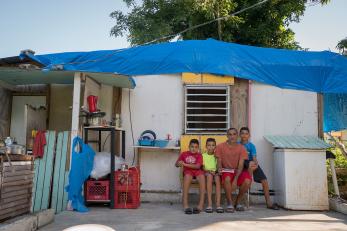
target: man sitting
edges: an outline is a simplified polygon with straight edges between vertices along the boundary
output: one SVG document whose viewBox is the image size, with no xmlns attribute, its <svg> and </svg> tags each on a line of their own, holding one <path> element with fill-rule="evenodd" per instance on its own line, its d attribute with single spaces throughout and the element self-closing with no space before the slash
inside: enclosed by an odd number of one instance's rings
<svg viewBox="0 0 347 231">
<path fill-rule="evenodd" d="M 241 200 L 250 187 L 251 183 L 251 176 L 247 170 L 244 170 L 244 161 L 249 159 L 248 158 L 247 152 L 243 145 L 238 143 L 238 130 L 234 128 L 229 128 L 227 131 L 227 141 L 218 145 L 216 149 L 215 154 L 218 159 L 218 170 L 222 177 L 222 183 L 224 186 L 226 196 L 228 205 L 227 206 L 226 212 L 234 212 L 236 207 L 236 211 L 244 211 L 244 207 L 240 203 Z M 232 199 L 232 194 L 237 188 L 239 186 L 239 192 L 233 206 Z"/>
</svg>

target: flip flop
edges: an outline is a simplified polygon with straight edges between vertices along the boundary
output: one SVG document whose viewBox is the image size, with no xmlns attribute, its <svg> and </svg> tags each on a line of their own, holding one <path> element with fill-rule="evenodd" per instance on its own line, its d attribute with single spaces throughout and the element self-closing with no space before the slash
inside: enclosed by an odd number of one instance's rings
<svg viewBox="0 0 347 231">
<path fill-rule="evenodd" d="M 227 207 L 225 211 L 228 213 L 234 213 L 235 211 L 235 210 L 234 206 L 231 205 L 227 206 Z"/>
<path fill-rule="evenodd" d="M 268 209 L 277 210 L 279 210 L 280 209 L 276 203 L 272 204 L 271 206 L 267 206 Z"/>
<path fill-rule="evenodd" d="M 190 208 L 186 208 L 185 210 L 184 208 L 184 213 L 189 215 L 193 213 L 193 210 Z"/>
<path fill-rule="evenodd" d="M 201 211 L 199 208 L 193 208 L 193 214 L 199 214 Z"/>
<path fill-rule="evenodd" d="M 207 207 L 205 210 L 206 213 L 213 213 L 213 211 L 212 207 Z"/>
<path fill-rule="evenodd" d="M 216 210 L 217 213 L 224 213 L 224 209 L 221 207 L 217 207 Z"/>
<path fill-rule="evenodd" d="M 236 211 L 245 211 L 245 209 L 242 205 L 238 204 L 236 207 Z"/>
</svg>

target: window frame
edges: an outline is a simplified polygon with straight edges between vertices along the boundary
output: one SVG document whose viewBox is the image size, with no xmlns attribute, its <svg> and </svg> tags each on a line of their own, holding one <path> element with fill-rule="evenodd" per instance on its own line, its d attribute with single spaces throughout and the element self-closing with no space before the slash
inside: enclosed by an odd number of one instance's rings
<svg viewBox="0 0 347 231">
<path fill-rule="evenodd" d="M 204 84 L 203 84 L 185 84 L 184 87 L 184 134 L 190 135 L 209 134 L 224 134 L 226 130 L 230 127 L 231 121 L 231 91 L 231 86 L 229 85 Z M 188 110 L 187 106 L 188 102 L 187 96 L 188 98 L 188 92 L 187 94 L 188 89 L 195 89 L 193 88 L 198 89 L 204 88 L 209 89 L 221 89 L 226 90 L 226 112 L 225 114 L 227 118 L 226 121 L 226 128 L 209 129 L 193 130 L 188 128 L 188 119 L 187 121 L 188 115 Z"/>
</svg>

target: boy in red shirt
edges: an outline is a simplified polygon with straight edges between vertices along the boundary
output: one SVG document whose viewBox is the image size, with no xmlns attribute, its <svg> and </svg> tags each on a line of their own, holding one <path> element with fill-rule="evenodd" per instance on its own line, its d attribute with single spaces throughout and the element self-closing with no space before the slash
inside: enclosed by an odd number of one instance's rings
<svg viewBox="0 0 347 231">
<path fill-rule="evenodd" d="M 193 214 L 191 213 L 197 214 L 201 212 L 203 208 L 204 203 L 205 185 L 205 179 L 204 172 L 201 168 L 203 163 L 203 159 L 201 154 L 199 151 L 199 141 L 196 139 L 191 139 L 189 145 L 189 151 L 183 152 L 181 154 L 176 162 L 176 167 L 183 167 L 183 206 L 185 214 Z M 193 209 L 189 207 L 188 200 L 188 196 L 189 190 L 192 180 L 195 176 L 199 183 L 199 203 L 197 207 Z"/>
</svg>

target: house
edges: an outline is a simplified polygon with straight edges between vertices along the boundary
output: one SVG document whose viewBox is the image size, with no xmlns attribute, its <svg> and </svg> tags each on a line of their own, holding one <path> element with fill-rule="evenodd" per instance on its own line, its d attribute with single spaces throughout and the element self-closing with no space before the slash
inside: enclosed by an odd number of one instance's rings
<svg viewBox="0 0 347 231">
<path fill-rule="evenodd" d="M 78 120 L 80 105 L 85 104 L 85 97 L 90 94 L 100 96 L 100 109 L 105 111 L 109 121 L 119 113 L 122 121 L 122 127 L 126 132 L 126 161 L 130 164 L 139 164 L 141 168 L 142 199 L 148 201 L 172 201 L 179 200 L 181 188 L 179 177 L 179 169 L 175 168 L 174 164 L 181 150 L 185 148 L 190 138 L 200 138 L 202 148 L 206 137 L 215 136 L 219 142 L 225 140 L 225 130 L 230 127 L 250 126 L 252 142 L 257 146 L 259 162 L 267 175 L 271 187 L 274 181 L 272 147 L 264 138 L 265 135 L 289 135 L 322 137 L 322 92 L 343 92 L 347 90 L 346 75 L 347 61 L 336 54 L 327 52 L 314 52 L 292 51 L 253 47 L 208 40 L 204 41 L 187 41 L 154 45 L 111 51 L 78 52 L 44 55 L 22 54 L 27 59 L 38 64 L 49 72 L 36 72 L 31 76 L 37 76 L 37 80 L 24 84 L 41 83 L 55 84 L 64 80 L 66 93 L 58 86 L 50 85 L 51 93 L 55 92 L 62 97 L 69 95 L 69 101 L 64 101 L 66 111 L 68 105 L 72 105 L 72 111 L 66 112 L 66 116 L 71 118 L 71 129 L 73 135 L 81 134 L 81 124 Z M 167 147 L 159 149 L 139 147 L 137 141 L 143 131 L 149 129 L 155 131 L 159 139 L 166 139 L 169 133 L 172 140 Z M 0 72 L 0 79 L 8 85 L 19 74 L 10 75 Z M 59 111 L 51 113 L 55 108 L 50 108 L 49 117 L 55 116 Z M 259 185 L 255 184 L 251 191 L 259 190 Z M 66 119 L 59 124 L 69 124 L 70 120 Z M 180 147 L 175 146 L 177 139 L 182 143 Z M 103 137 L 103 141 L 108 142 L 107 137 Z"/>
</svg>

